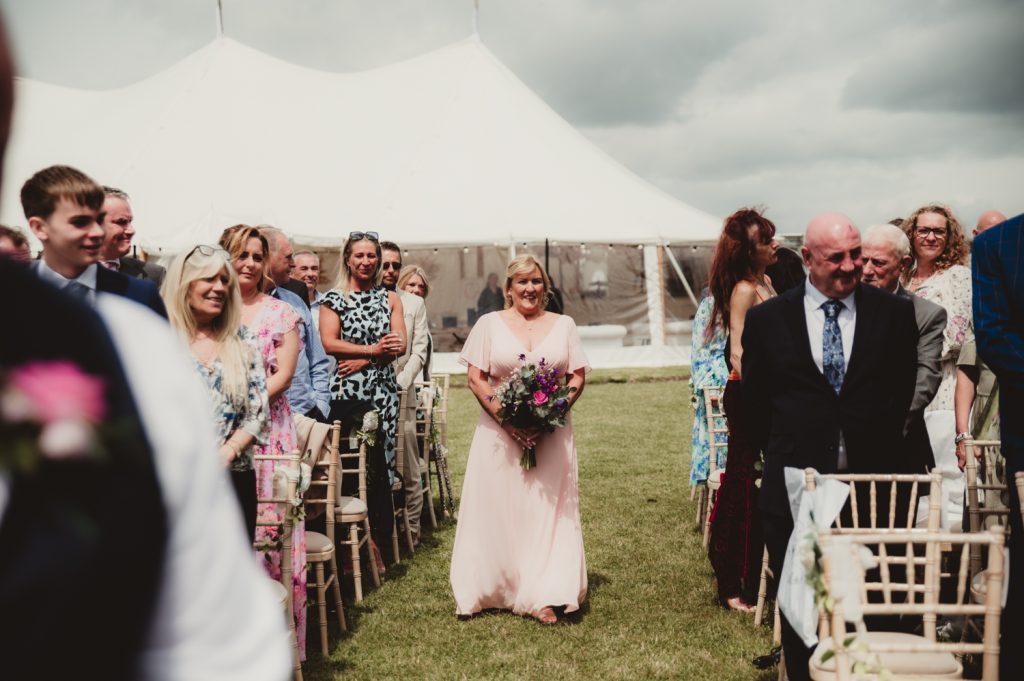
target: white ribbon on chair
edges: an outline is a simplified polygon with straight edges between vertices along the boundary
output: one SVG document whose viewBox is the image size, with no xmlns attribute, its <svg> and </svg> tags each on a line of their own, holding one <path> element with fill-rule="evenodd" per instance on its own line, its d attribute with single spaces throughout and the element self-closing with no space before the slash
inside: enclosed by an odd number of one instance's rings
<svg viewBox="0 0 1024 681">
<path fill-rule="evenodd" d="M 272 482 L 274 499 L 282 499 L 287 496 L 289 482 L 296 481 L 296 497 L 289 502 L 294 506 L 300 505 L 304 495 L 311 483 L 312 468 L 307 463 L 300 463 L 298 470 L 288 466 L 277 467 L 273 473 Z"/>
<path fill-rule="evenodd" d="M 787 620 L 808 647 L 818 643 L 817 630 L 818 619 L 814 589 L 806 580 L 807 573 L 813 566 L 814 557 L 813 550 L 818 531 L 829 528 L 844 506 L 849 495 L 849 486 L 841 482 L 816 476 L 816 490 L 806 491 L 804 470 L 788 467 L 784 469 L 785 481 L 795 526 L 788 544 L 778 588 L 778 604 Z"/>
</svg>

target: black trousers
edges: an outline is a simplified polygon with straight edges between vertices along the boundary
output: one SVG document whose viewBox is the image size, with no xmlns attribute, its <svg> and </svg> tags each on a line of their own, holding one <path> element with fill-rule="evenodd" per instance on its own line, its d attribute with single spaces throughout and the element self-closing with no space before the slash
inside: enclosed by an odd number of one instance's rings
<svg viewBox="0 0 1024 681">
<path fill-rule="evenodd" d="M 257 516 L 257 501 L 256 478 L 255 470 L 241 471 L 231 470 L 230 475 L 233 488 L 243 514 L 244 527 L 249 545 L 254 542 Z"/>
<path fill-rule="evenodd" d="M 762 515 L 762 525 L 765 542 L 769 556 L 769 566 L 777 582 L 781 578 L 784 558 L 794 525 L 790 514 L 767 514 Z M 805 645 L 802 639 L 792 627 L 784 615 L 780 611 L 782 644 L 788 678 L 792 681 L 810 681 L 808 666 L 812 650 Z"/>
</svg>

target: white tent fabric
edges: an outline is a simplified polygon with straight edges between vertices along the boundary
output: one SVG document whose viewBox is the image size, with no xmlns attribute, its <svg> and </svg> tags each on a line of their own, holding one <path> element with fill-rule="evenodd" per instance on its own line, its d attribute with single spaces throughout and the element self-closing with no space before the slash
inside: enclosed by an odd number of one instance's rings
<svg viewBox="0 0 1024 681">
<path fill-rule="evenodd" d="M 22 182 L 35 171 L 56 162 L 76 166 L 100 182 L 125 189 L 132 195 L 141 245 L 167 253 L 216 238 L 224 226 L 238 222 L 266 222 L 279 226 L 303 244 L 334 247 L 352 229 L 374 229 L 402 245 L 460 245 L 538 242 L 546 238 L 568 242 L 654 244 L 714 241 L 721 221 L 658 190 L 603 153 L 555 113 L 474 37 L 395 65 L 357 73 L 329 73 L 288 63 L 222 37 L 166 70 L 127 87 L 104 91 L 83 91 L 22 79 L 17 82 L 13 141 L 8 151 L 0 217 L 7 224 L 23 224 L 17 193 Z"/>
</svg>

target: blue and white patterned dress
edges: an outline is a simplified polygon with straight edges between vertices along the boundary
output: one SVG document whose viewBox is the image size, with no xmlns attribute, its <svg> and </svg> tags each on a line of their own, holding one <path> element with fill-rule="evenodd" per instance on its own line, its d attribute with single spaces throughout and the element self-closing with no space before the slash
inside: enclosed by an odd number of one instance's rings
<svg viewBox="0 0 1024 681">
<path fill-rule="evenodd" d="M 694 419 L 691 446 L 691 485 L 696 485 L 706 480 L 708 476 L 710 449 L 706 410 L 704 400 L 704 387 L 709 386 L 725 387 L 729 376 L 729 371 L 725 359 L 727 336 L 721 324 L 715 324 L 711 337 L 706 339 L 706 332 L 710 323 L 714 302 L 713 296 L 707 295 L 700 301 L 693 323 L 691 354 L 691 385 L 694 401 Z M 720 433 L 719 440 L 717 468 L 725 468 L 727 453 L 727 434 Z"/>
</svg>

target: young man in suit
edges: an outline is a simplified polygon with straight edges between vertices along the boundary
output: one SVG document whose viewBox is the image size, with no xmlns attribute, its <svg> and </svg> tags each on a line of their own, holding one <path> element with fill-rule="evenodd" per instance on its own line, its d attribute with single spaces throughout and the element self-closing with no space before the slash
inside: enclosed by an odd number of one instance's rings
<svg viewBox="0 0 1024 681">
<path fill-rule="evenodd" d="M 903 454 L 903 433 L 915 388 L 917 369 L 916 349 L 918 335 L 912 302 L 860 284 L 863 262 L 859 232 L 847 216 L 829 212 L 815 217 L 807 228 L 801 253 L 809 272 L 806 283 L 749 310 L 742 337 L 744 398 L 752 417 L 753 436 L 764 452 L 764 472 L 759 502 L 771 569 L 779 577 L 793 525 L 782 469 L 812 467 L 825 474 L 842 471 L 874 473 L 916 471 L 914 458 Z M 783 616 L 783 646 L 789 679 L 808 679 L 809 650 Z"/>
<path fill-rule="evenodd" d="M 128 298 L 151 309 L 166 318 L 166 311 L 156 286 L 150 282 L 131 278 L 98 265 L 105 234 L 102 209 L 105 198 L 102 188 L 82 172 L 67 166 L 52 166 L 37 172 L 21 188 L 21 201 L 29 227 L 43 245 L 42 258 L 33 266 L 39 277 L 51 284 L 94 305 L 98 293 L 111 293 Z"/>
<path fill-rule="evenodd" d="M 1024 655 L 1019 643 L 1024 632 L 1024 523 L 1019 512 L 1020 502 L 1014 482 L 1016 473 L 1024 469 L 1024 423 L 1020 417 L 1024 410 L 1024 266 L 1024 213 L 982 233 L 974 241 L 972 261 L 973 277 L 973 314 L 978 353 L 996 375 L 1000 386 L 999 405 L 1001 428 L 1001 449 L 1006 461 L 1006 474 L 1010 498 L 1010 536 L 1009 589 L 1002 619 L 1002 643 L 1000 653 L 1000 678 L 1009 679 L 1019 674 Z"/>
<path fill-rule="evenodd" d="M 152 281 L 157 288 L 161 287 L 166 271 L 164 267 L 129 256 L 132 246 L 132 239 L 136 233 L 133 222 L 134 218 L 128 194 L 120 189 L 104 186 L 105 201 L 103 205 L 105 236 L 100 258 L 100 264 L 109 269 L 120 272 L 130 277 Z"/>
</svg>

